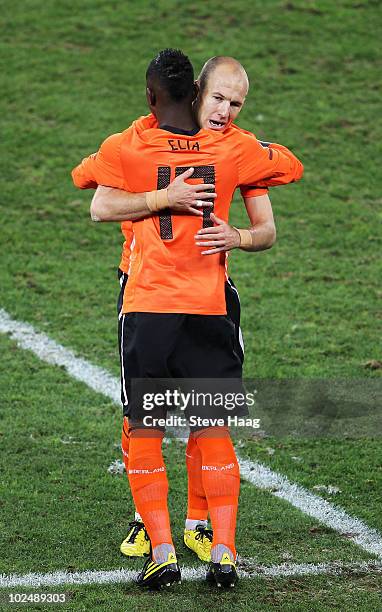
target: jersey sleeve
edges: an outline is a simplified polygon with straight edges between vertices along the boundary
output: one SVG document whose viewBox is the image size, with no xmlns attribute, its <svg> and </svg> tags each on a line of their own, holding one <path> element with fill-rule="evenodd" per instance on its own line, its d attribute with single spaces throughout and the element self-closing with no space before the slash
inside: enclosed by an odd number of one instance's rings
<svg viewBox="0 0 382 612">
<path fill-rule="evenodd" d="M 107 186 L 121 189 L 125 189 L 125 182 L 120 157 L 120 149 L 122 137 L 121 133 L 108 137 L 102 144 L 98 152 L 91 155 L 83 159 L 79 165 L 73 169 L 72 174 L 73 181 L 76 187 L 83 189 L 95 188 L 99 185 Z"/>
<path fill-rule="evenodd" d="M 284 185 L 301 179 L 303 172 L 303 164 L 285 147 L 271 143 L 263 143 L 253 138 L 248 138 L 244 136 L 241 143 L 242 147 L 239 171 L 239 183 L 241 187 L 248 186 L 252 188 Z"/>
<path fill-rule="evenodd" d="M 242 198 L 248 198 L 266 195 L 268 195 L 269 190 L 266 188 L 255 186 L 241 186 L 240 189 Z"/>
</svg>

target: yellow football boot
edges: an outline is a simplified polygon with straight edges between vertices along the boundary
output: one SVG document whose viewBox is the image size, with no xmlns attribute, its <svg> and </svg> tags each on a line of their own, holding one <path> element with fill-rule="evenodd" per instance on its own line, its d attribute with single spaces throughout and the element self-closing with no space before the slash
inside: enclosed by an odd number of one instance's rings
<svg viewBox="0 0 382 612">
<path fill-rule="evenodd" d="M 213 534 L 212 530 L 208 529 L 202 525 L 198 525 L 195 529 L 184 530 L 184 542 L 187 547 L 195 553 L 201 561 L 207 562 L 211 562 L 211 556 L 212 538 Z"/>
<path fill-rule="evenodd" d="M 139 557 L 148 556 L 150 553 L 150 540 L 144 525 L 142 521 L 133 521 L 129 523 L 130 528 L 131 528 L 127 536 L 122 543 L 120 547 L 121 553 L 129 557 Z"/>
</svg>

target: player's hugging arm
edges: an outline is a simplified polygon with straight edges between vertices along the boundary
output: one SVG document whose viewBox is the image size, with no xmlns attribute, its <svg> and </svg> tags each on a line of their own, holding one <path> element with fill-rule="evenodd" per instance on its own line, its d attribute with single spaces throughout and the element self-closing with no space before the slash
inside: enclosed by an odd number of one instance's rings
<svg viewBox="0 0 382 612">
<path fill-rule="evenodd" d="M 92 200 L 90 210 L 91 216 L 94 221 L 132 221 L 141 219 L 166 208 L 170 208 L 175 211 L 196 215 L 203 216 L 203 206 L 210 205 L 210 201 L 216 197 L 216 193 L 211 192 L 216 187 L 212 184 L 190 184 L 185 181 L 193 175 L 193 168 L 189 169 L 180 175 L 165 189 L 142 193 L 128 193 L 120 156 L 121 142 L 124 134 L 118 133 L 107 138 L 102 144 L 98 152 L 84 159 L 72 172 L 72 178 L 75 186 L 82 189 L 95 188 L 96 192 Z"/>
<path fill-rule="evenodd" d="M 241 140 L 242 148 L 240 175 L 242 182 L 241 192 L 244 199 L 249 219 L 251 224 L 249 228 L 235 228 L 213 214 L 211 217 L 215 224 L 213 228 L 204 228 L 198 231 L 195 238 L 197 246 L 202 247 L 201 255 L 211 255 L 237 248 L 252 252 L 265 250 L 272 247 L 276 239 L 276 231 L 271 204 L 266 187 L 270 186 L 283 185 L 300 180 L 303 174 L 303 166 L 299 159 L 288 149 L 282 145 L 258 141 L 251 135 Z"/>
<path fill-rule="evenodd" d="M 268 189 L 264 186 L 268 186 L 293 182 L 301 179 L 303 172 L 303 166 L 299 159 L 285 146 L 275 143 L 258 141 L 263 148 L 268 150 L 268 157 L 272 163 L 274 152 L 281 153 L 281 159 L 279 165 L 273 168 L 266 169 L 270 173 L 267 178 L 259 181 L 257 186 L 249 187 L 241 187 L 241 193 L 244 200 L 248 216 L 251 223 L 251 227 L 243 230 L 239 228 L 240 238 L 240 248 L 247 251 L 256 251 L 270 249 L 276 241 L 276 230 L 271 203 L 268 194 Z"/>
<path fill-rule="evenodd" d="M 101 185 L 97 187 L 96 191 L 93 197 L 90 208 L 90 212 L 92 220 L 97 222 L 138 220 L 151 214 L 147 206 L 145 193 L 139 194 L 131 193 L 118 189 Z"/>
<path fill-rule="evenodd" d="M 245 230 L 239 229 L 240 237 L 240 248 L 247 251 L 260 251 L 270 249 L 274 244 L 276 240 L 276 228 L 274 220 L 271 202 L 268 194 L 263 194 L 244 198 L 245 205 L 251 226 Z"/>
<path fill-rule="evenodd" d="M 244 201 L 250 223 L 250 227 L 243 229 L 238 229 L 240 236 L 240 248 L 247 251 L 260 251 L 270 249 L 274 244 L 276 240 L 276 229 L 271 202 L 269 195 L 269 191 L 267 188 L 242 186 L 240 189 L 242 197 Z"/>
<path fill-rule="evenodd" d="M 190 184 L 185 181 L 194 173 L 191 167 L 172 181 L 168 188 L 145 193 L 131 193 L 124 190 L 107 187 L 102 185 L 98 186 L 92 200 L 90 209 L 91 217 L 94 221 L 108 222 L 113 221 L 134 221 L 144 218 L 165 208 L 169 208 L 176 211 L 202 216 L 202 207 L 211 203 L 203 201 L 214 199 L 217 194 L 208 192 L 209 189 L 214 189 L 214 184 Z"/>
<path fill-rule="evenodd" d="M 210 255 L 231 250 L 235 248 L 239 248 L 246 251 L 253 252 L 266 250 L 272 247 L 276 239 L 276 230 L 271 203 L 266 189 L 256 189 L 256 195 L 253 195 L 255 188 L 247 188 L 243 187 L 241 190 L 247 211 L 250 223 L 250 227 L 245 229 L 233 227 L 228 223 L 212 214 L 211 217 L 215 224 L 213 227 L 200 229 L 195 236 L 195 241 L 197 246 L 202 248 L 201 255 Z"/>
</svg>

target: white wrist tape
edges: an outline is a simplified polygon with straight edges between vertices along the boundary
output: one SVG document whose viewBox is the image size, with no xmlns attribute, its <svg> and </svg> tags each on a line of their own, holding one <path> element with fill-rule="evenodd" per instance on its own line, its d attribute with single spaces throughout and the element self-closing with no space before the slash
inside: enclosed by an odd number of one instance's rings
<svg viewBox="0 0 382 612">
<path fill-rule="evenodd" d="M 156 212 L 163 209 L 168 208 L 169 204 L 168 195 L 167 189 L 158 190 L 150 192 L 146 192 L 146 203 L 148 207 L 151 212 Z"/>
<path fill-rule="evenodd" d="M 240 247 L 245 247 L 243 248 L 249 247 L 253 247 L 253 236 L 250 230 L 246 229 L 242 229 L 236 228 L 239 233 L 240 237 Z"/>
</svg>

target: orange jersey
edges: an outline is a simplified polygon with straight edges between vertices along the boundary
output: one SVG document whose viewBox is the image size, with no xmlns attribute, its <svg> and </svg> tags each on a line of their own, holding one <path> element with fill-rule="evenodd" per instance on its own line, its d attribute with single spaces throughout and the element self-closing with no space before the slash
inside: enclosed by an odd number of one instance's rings
<svg viewBox="0 0 382 612">
<path fill-rule="evenodd" d="M 124 239 L 119 267 L 122 271 L 128 274 L 130 269 L 130 262 L 131 246 L 133 242 L 133 221 L 126 221 L 121 223 L 121 229 Z M 256 186 L 241 186 L 240 191 L 243 198 L 247 198 L 265 195 L 268 194 L 268 188 Z M 292 159 L 296 159 L 292 152 L 287 148 L 282 145 L 275 143 L 271 143 L 259 141 L 263 147 L 268 147 L 279 150 Z M 153 115 L 151 115 L 146 118 L 147 127 L 158 127 L 158 123 Z M 232 123 L 232 128 L 243 132 L 255 138 L 255 135 L 233 124 Z"/>
<path fill-rule="evenodd" d="M 119 267 L 122 271 L 128 274 L 130 269 L 130 262 L 131 248 L 133 241 L 133 221 L 126 221 L 121 223 L 121 229 L 124 239 Z M 87 177 L 81 165 L 76 170 L 76 184 L 82 188 L 97 188 L 97 183 Z M 268 193 L 268 189 L 254 186 L 242 186 L 240 190 L 243 198 L 263 195 Z M 151 128 L 157 128 L 158 124 L 156 119 L 153 115 L 149 115 L 142 120 L 141 124 L 144 129 Z M 238 126 L 232 125 L 233 128 L 243 131 Z M 251 132 L 245 132 L 249 134 Z"/>
<path fill-rule="evenodd" d="M 123 234 L 124 238 L 120 263 L 118 268 L 125 273 L 129 274 L 130 266 L 130 261 L 131 249 L 133 245 L 134 236 L 133 229 L 133 221 L 126 221 L 121 223 L 121 230 Z"/>
<path fill-rule="evenodd" d="M 124 239 L 119 267 L 122 271 L 128 274 L 130 269 L 130 261 L 131 247 L 133 243 L 134 236 L 133 231 L 133 221 L 125 221 L 121 223 L 121 229 Z M 243 186 L 239 188 L 243 198 L 247 198 L 260 196 L 268 194 L 268 189 L 266 188 L 254 186 Z M 287 155 L 294 157 L 290 150 L 283 146 L 276 143 L 267 143 L 261 142 L 262 146 L 268 146 L 274 149 L 278 149 Z"/>
<path fill-rule="evenodd" d="M 121 229 L 124 239 L 119 267 L 124 272 L 128 274 L 130 269 L 130 256 L 134 238 L 132 221 L 125 221 L 121 223 Z M 243 198 L 265 195 L 269 192 L 267 187 L 253 186 L 247 186 L 245 185 L 240 187 L 240 191 Z M 78 166 L 76 170 L 76 180 L 79 187 L 84 188 L 96 188 L 97 184 L 92 180 L 87 178 L 82 170 L 82 166 Z M 158 122 L 151 113 L 150 115 L 143 117 L 139 120 L 141 129 L 158 128 Z M 259 141 L 264 146 L 269 146 L 274 149 L 278 149 L 288 156 L 292 159 L 297 159 L 290 150 L 283 146 L 276 143 L 266 143 Z M 229 129 L 234 129 L 256 138 L 254 134 L 232 123 Z"/>
<path fill-rule="evenodd" d="M 190 180 L 215 184 L 217 197 L 212 206 L 216 215 L 226 221 L 234 191 L 237 186 L 259 186 L 285 184 L 301 178 L 303 166 L 296 158 L 291 159 L 280 152 L 264 148 L 254 137 L 236 129 L 229 129 L 224 133 L 201 130 L 193 135 L 175 133 L 162 129 L 148 127 L 149 117 L 135 122 L 124 132 L 110 136 L 103 144 L 98 153 L 85 159 L 72 173 L 75 184 L 81 188 L 95 183 L 139 193 L 167 187 L 171 180 L 191 166 L 196 169 Z M 194 236 L 203 224 L 205 228 L 212 224 L 207 210 L 203 218 L 166 210 L 133 223 L 134 241 L 130 259 L 130 273 L 124 297 L 123 312 L 162 312 L 213 315 L 226 314 L 224 294 L 225 264 L 225 253 L 206 256 L 201 255 L 201 248 L 196 246 Z"/>
</svg>

